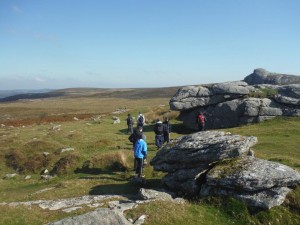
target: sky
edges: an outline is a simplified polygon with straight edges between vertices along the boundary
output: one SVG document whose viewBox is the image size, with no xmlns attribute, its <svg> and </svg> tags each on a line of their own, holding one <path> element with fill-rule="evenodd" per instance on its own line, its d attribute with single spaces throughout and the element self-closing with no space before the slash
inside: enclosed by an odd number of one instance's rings
<svg viewBox="0 0 300 225">
<path fill-rule="evenodd" d="M 263 68 L 271 72 L 300 75 L 300 0 L 294 0 L 100 0 L 0 0 L 0 90 L 21 89 L 41 89 L 45 88 L 56 89 L 78 87 L 111 88 L 162 87 L 192 85 L 242 80 L 257 68 Z"/>
</svg>

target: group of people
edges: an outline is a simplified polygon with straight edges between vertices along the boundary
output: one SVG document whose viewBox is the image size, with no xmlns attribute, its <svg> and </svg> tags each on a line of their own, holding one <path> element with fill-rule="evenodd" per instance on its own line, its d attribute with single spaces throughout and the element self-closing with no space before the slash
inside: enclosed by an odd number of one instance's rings
<svg viewBox="0 0 300 225">
<path fill-rule="evenodd" d="M 127 119 L 127 127 L 128 125 L 127 133 L 130 134 L 129 141 L 133 143 L 134 157 L 134 165 L 137 177 L 142 178 L 142 173 L 143 167 L 147 162 L 147 148 L 146 137 L 143 132 L 143 128 L 145 124 L 145 116 L 140 112 L 138 115 L 136 122 L 137 122 L 137 127 L 135 130 L 133 129 L 134 123 L 132 116 L 129 113 Z M 155 137 L 155 144 L 158 150 L 165 142 L 169 143 L 170 139 L 171 125 L 168 118 L 165 118 L 163 123 L 158 118 L 154 127 Z"/>
<path fill-rule="evenodd" d="M 165 142 L 169 143 L 170 139 L 171 125 L 168 118 L 166 117 L 163 122 L 158 119 L 157 120 L 155 126 L 154 124 L 155 140 L 155 144 L 157 147 L 158 150 Z"/>
<path fill-rule="evenodd" d="M 127 119 L 127 127 L 128 125 L 127 133 L 131 134 L 128 139 L 133 143 L 134 157 L 134 167 L 138 178 L 142 178 L 142 174 L 143 166 L 147 163 L 146 158 L 147 160 L 147 153 L 148 149 L 147 148 L 146 137 L 143 132 L 143 128 L 145 124 L 145 117 L 140 111 L 136 119 L 137 124 L 137 128 L 135 130 L 133 129 L 134 123 L 133 119 L 129 113 Z M 163 122 L 158 118 L 154 126 L 155 140 L 155 144 L 157 149 L 161 148 L 164 143 L 169 143 L 170 139 L 171 125 L 168 118 L 166 117 Z M 199 131 L 204 131 L 206 118 L 205 119 L 204 113 L 200 111 L 197 115 L 196 121 L 197 127 Z"/>
<path fill-rule="evenodd" d="M 128 133 L 132 134 L 128 138 L 131 143 L 133 143 L 134 157 L 134 166 L 136 174 L 138 178 L 142 178 L 142 176 L 143 166 L 146 164 L 147 154 L 148 149 L 147 148 L 146 137 L 143 132 L 143 128 L 145 123 L 145 119 L 144 115 L 140 112 L 138 115 L 137 120 L 137 127 L 134 131 L 133 128 L 134 123 L 133 119 L 129 113 L 127 119 L 127 127 L 128 125 L 127 133 Z"/>
</svg>

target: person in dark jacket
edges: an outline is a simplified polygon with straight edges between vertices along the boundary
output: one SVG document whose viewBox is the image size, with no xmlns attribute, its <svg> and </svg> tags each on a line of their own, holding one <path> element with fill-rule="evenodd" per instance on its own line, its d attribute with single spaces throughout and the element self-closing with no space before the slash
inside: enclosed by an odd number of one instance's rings
<svg viewBox="0 0 300 225">
<path fill-rule="evenodd" d="M 163 125 L 163 129 L 164 143 L 166 142 L 169 143 L 170 139 L 171 125 L 169 121 L 169 119 L 167 116 L 164 120 Z"/>
<path fill-rule="evenodd" d="M 128 116 L 126 120 L 127 122 L 128 129 L 127 130 L 127 135 L 128 133 L 133 134 L 133 122 L 134 124 L 133 119 L 129 113 Z"/>
<path fill-rule="evenodd" d="M 145 123 L 145 117 L 140 111 L 137 117 L 137 126 L 143 127 Z"/>
<path fill-rule="evenodd" d="M 155 139 L 155 143 L 157 147 L 158 150 L 163 144 L 164 142 L 163 129 L 163 125 L 162 123 L 158 118 L 157 121 L 155 125 L 154 124 Z"/>
<path fill-rule="evenodd" d="M 134 146 L 136 141 L 137 141 L 140 134 L 142 135 L 142 139 L 145 141 L 146 141 L 146 137 L 143 132 L 143 128 L 140 126 L 138 126 L 128 138 L 128 139 L 132 144 L 133 142 L 133 148 Z"/>
</svg>

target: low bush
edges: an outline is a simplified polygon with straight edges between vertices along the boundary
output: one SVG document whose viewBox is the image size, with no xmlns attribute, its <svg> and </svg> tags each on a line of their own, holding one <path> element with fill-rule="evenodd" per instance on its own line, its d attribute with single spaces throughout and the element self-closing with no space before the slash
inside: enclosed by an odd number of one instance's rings
<svg viewBox="0 0 300 225">
<path fill-rule="evenodd" d="M 22 172 L 24 171 L 24 162 L 26 161 L 26 157 L 22 151 L 15 149 L 11 149 L 8 154 L 5 155 L 6 161 L 6 165 L 11 168 L 12 168 L 17 171 Z"/>
<path fill-rule="evenodd" d="M 119 151 L 117 152 L 111 152 L 93 156 L 91 160 L 89 162 L 89 167 L 90 169 L 94 169 L 96 168 L 111 171 L 128 171 L 130 168 L 130 160 L 132 163 L 133 159 L 133 154 L 131 151 L 130 153 L 123 151 Z"/>
<path fill-rule="evenodd" d="M 20 173 L 28 172 L 37 173 L 46 168 L 51 164 L 52 158 L 50 155 L 46 156 L 42 154 L 35 154 L 32 156 L 25 155 L 22 151 L 14 149 L 12 149 L 9 153 L 5 155 L 6 161 L 6 165 L 19 172 Z"/>
<path fill-rule="evenodd" d="M 261 88 L 256 91 L 250 92 L 248 95 L 248 97 L 261 98 L 271 98 L 275 96 L 277 93 L 278 95 L 278 91 L 277 89 L 267 88 Z"/>
<path fill-rule="evenodd" d="M 74 171 L 79 167 L 80 163 L 81 156 L 77 153 L 71 153 L 59 159 L 57 163 L 56 162 L 50 174 L 55 175 L 61 175 L 69 173 Z"/>
</svg>

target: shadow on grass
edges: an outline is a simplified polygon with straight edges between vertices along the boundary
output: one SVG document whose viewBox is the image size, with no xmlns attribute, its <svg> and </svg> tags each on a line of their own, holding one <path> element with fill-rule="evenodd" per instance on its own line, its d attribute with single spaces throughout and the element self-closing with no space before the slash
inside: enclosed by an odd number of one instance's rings
<svg viewBox="0 0 300 225">
<path fill-rule="evenodd" d="M 134 183 L 130 182 L 129 178 L 128 182 L 117 184 L 108 184 L 98 185 L 94 187 L 92 187 L 89 193 L 91 195 L 109 195 L 107 194 L 116 195 L 128 194 L 137 195 L 138 193 L 140 188 L 153 189 L 158 189 L 162 188 L 161 180 L 159 179 L 146 179 L 146 184 Z"/>
<path fill-rule="evenodd" d="M 171 132 L 181 134 L 190 134 L 195 132 L 195 130 L 185 127 L 183 123 L 179 123 L 181 124 L 171 124 Z M 150 125 L 145 125 L 143 128 L 143 132 L 154 132 L 154 124 L 148 124 Z M 127 134 L 127 129 L 128 128 L 119 130 L 117 134 Z M 134 129 L 136 129 L 136 126 L 134 126 Z M 130 134 L 131 133 L 128 133 L 128 137 Z"/>
<path fill-rule="evenodd" d="M 172 127 L 172 131 L 173 133 L 184 134 L 188 134 L 195 133 L 195 130 L 190 129 L 185 127 L 183 123 L 179 124 L 173 124 Z"/>
<path fill-rule="evenodd" d="M 154 125 L 152 124 L 147 125 L 143 126 L 143 132 L 154 132 Z M 127 128 L 125 129 L 120 129 L 117 134 L 125 134 L 129 136 L 130 134 L 131 133 L 127 133 Z M 137 127 L 138 126 L 134 125 L 133 130 L 137 129 Z"/>
</svg>

